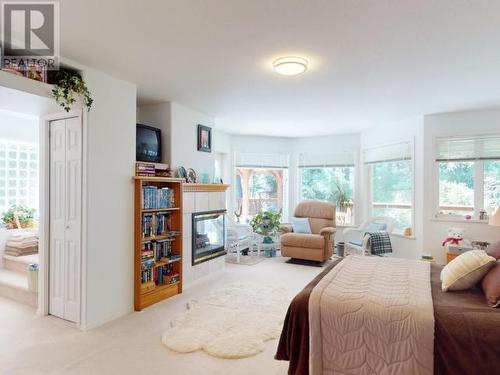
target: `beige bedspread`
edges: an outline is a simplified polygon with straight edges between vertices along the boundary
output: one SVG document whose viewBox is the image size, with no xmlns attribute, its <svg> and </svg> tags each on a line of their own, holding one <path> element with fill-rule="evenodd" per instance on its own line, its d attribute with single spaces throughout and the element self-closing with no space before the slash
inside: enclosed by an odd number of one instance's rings
<svg viewBox="0 0 500 375">
<path fill-rule="evenodd" d="M 329 374 L 433 374 L 434 319 L 430 280 L 430 264 L 426 262 L 401 259 L 376 257 L 366 257 L 353 255 L 346 258 L 328 273 L 312 291 L 309 301 L 310 356 L 310 375 Z"/>
</svg>

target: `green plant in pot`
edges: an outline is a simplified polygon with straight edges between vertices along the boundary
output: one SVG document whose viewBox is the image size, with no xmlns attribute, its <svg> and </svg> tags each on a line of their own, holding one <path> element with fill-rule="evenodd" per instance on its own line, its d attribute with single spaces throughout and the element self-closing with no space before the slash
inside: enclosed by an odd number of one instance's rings
<svg viewBox="0 0 500 375">
<path fill-rule="evenodd" d="M 281 218 L 282 214 L 282 210 L 278 211 L 280 212 L 264 211 L 259 213 L 252 218 L 250 224 L 254 232 L 258 234 L 263 236 L 263 243 L 273 243 L 272 235 L 278 232 Z"/>
<path fill-rule="evenodd" d="M 7 229 L 23 228 L 27 228 L 33 225 L 34 216 L 36 211 L 33 209 L 20 205 L 14 205 L 4 212 L 1 218 Z"/>
<path fill-rule="evenodd" d="M 56 79 L 57 83 L 53 89 L 52 93 L 57 103 L 63 107 L 66 112 L 70 111 L 72 105 L 80 98 L 83 100 L 83 103 L 90 111 L 93 101 L 91 94 L 81 76 L 80 73 L 61 70 L 57 75 Z"/>
</svg>

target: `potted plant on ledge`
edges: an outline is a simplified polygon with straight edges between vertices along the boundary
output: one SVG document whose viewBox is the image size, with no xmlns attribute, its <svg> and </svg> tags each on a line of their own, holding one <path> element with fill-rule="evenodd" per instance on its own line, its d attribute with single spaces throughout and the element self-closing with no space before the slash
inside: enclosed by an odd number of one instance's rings
<svg viewBox="0 0 500 375">
<path fill-rule="evenodd" d="M 35 210 L 21 205 L 17 206 L 11 206 L 8 210 L 4 212 L 1 218 L 7 230 L 8 229 L 12 229 L 31 228 L 33 225 Z"/>
</svg>

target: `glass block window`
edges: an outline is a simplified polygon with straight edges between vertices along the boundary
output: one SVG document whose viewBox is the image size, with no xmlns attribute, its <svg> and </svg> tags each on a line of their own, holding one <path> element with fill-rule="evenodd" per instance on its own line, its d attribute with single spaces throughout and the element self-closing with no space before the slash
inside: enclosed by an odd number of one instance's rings
<svg viewBox="0 0 500 375">
<path fill-rule="evenodd" d="M 13 205 L 23 205 L 38 210 L 39 198 L 38 184 L 39 178 L 39 149 L 37 144 L 31 143 L 24 143 L 0 139 L 0 213 L 2 213 Z"/>
</svg>

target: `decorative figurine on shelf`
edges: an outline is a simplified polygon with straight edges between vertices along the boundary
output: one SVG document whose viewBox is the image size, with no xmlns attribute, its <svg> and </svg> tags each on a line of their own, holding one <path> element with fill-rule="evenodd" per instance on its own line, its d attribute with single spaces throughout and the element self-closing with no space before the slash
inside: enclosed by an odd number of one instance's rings
<svg viewBox="0 0 500 375">
<path fill-rule="evenodd" d="M 488 214 L 486 210 L 482 209 L 481 211 L 480 209 L 479 216 L 479 220 L 481 220 L 485 221 L 489 219 L 489 218 Z"/>
<path fill-rule="evenodd" d="M 234 213 L 236 217 L 236 221 L 239 225 L 240 221 L 240 218 L 242 214 L 242 205 L 240 204 L 237 210 L 234 211 Z"/>
<path fill-rule="evenodd" d="M 449 228 L 447 238 L 443 241 L 442 246 L 446 246 L 447 244 L 454 245 L 460 245 L 464 238 L 464 229 L 460 228 Z"/>
</svg>

